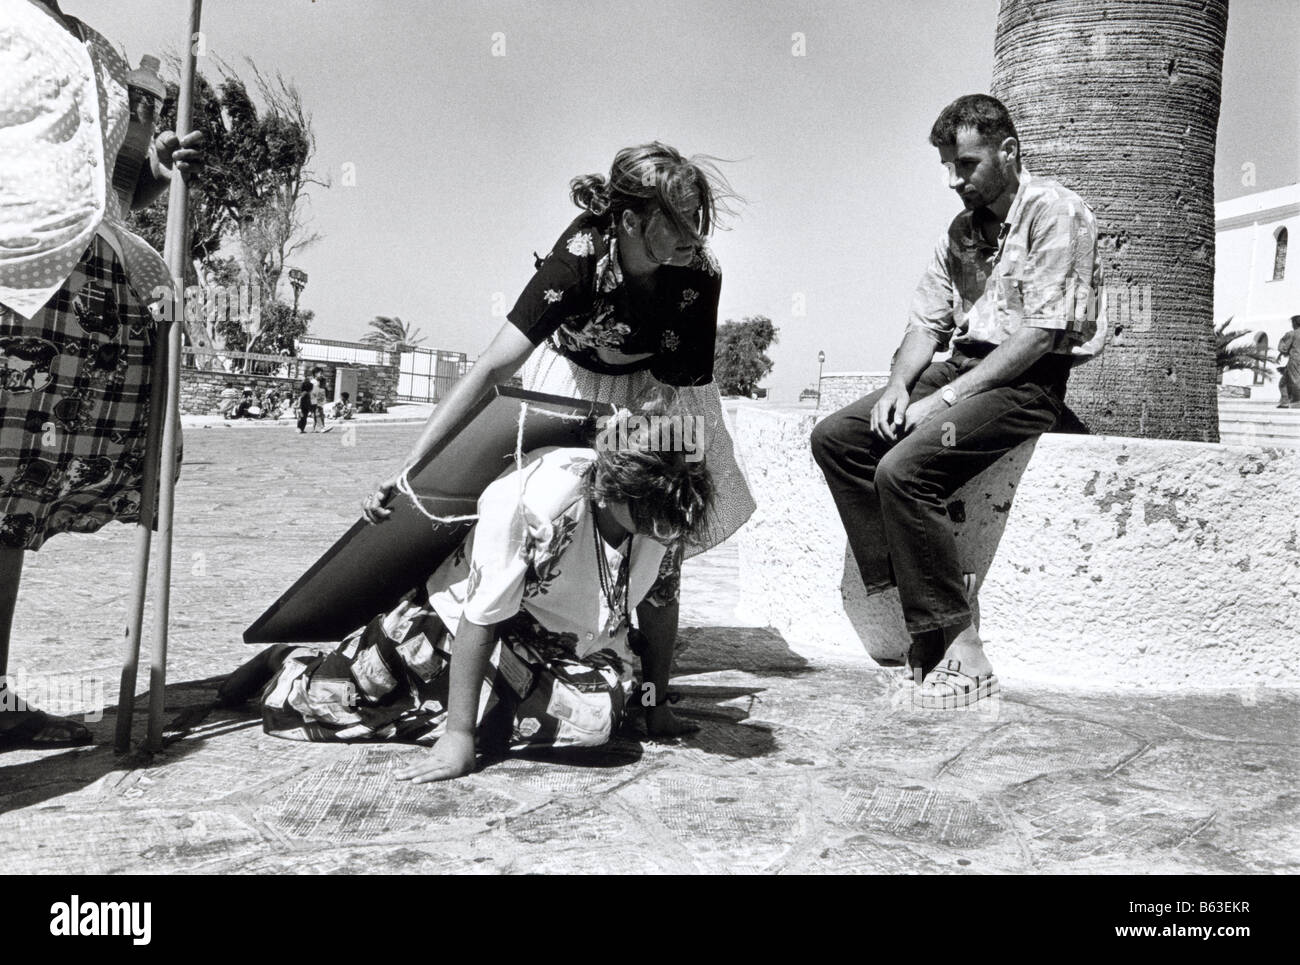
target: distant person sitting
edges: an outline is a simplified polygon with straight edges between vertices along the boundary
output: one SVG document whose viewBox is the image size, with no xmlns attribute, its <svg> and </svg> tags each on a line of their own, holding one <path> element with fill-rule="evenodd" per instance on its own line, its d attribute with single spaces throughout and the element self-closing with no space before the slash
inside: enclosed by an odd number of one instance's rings
<svg viewBox="0 0 1300 965">
<path fill-rule="evenodd" d="M 240 401 L 240 391 L 231 383 L 227 383 L 219 395 L 218 412 L 225 418 L 233 418 Z"/>
<path fill-rule="evenodd" d="M 244 409 L 243 415 L 247 418 L 259 419 L 264 416 L 265 411 L 259 399 L 255 385 L 251 385 L 243 391 L 243 400 L 248 404 Z"/>
<path fill-rule="evenodd" d="M 355 413 L 355 408 L 350 399 L 350 394 L 347 392 L 343 392 L 339 401 L 335 401 L 331 414 L 334 419 L 351 420 Z"/>
<path fill-rule="evenodd" d="M 238 419 L 241 418 L 252 418 L 251 413 L 254 407 L 255 399 L 250 389 L 245 389 L 230 418 Z"/>
</svg>

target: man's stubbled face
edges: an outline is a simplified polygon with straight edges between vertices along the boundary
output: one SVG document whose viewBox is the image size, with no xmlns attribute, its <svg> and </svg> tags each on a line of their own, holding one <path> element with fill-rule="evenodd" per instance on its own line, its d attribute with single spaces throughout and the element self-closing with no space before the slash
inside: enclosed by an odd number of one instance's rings
<svg viewBox="0 0 1300 965">
<path fill-rule="evenodd" d="M 968 210 L 989 206 L 1007 190 L 1010 181 L 1009 168 L 1014 162 L 1001 151 L 998 145 L 988 144 L 974 128 L 963 128 L 958 131 L 955 145 L 939 146 L 940 157 L 949 174 L 949 186 L 957 193 Z"/>
</svg>

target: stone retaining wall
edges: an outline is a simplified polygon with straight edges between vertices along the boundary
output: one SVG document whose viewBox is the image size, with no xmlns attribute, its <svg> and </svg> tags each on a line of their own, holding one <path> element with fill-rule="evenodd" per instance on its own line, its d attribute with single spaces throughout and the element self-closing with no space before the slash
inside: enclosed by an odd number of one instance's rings
<svg viewBox="0 0 1300 965">
<path fill-rule="evenodd" d="M 886 370 L 871 372 L 840 372 L 824 374 L 821 379 L 821 399 L 817 410 L 828 413 L 834 411 L 864 396 L 885 384 L 889 374 Z"/>
<path fill-rule="evenodd" d="M 1300 451 L 1110 437 L 1051 434 L 1019 448 L 954 495 L 965 521 L 954 525 L 965 568 L 980 574 L 979 626 L 1000 677 L 1091 689 L 1144 688 L 1167 690 L 1300 686 L 1293 648 L 1300 635 L 1300 538 L 1295 507 L 1300 496 Z M 807 445 L 819 413 L 743 406 L 736 413 L 736 442 L 758 501 L 758 513 L 738 534 L 743 612 L 778 629 L 799 652 L 867 653 L 885 664 L 901 659 L 908 642 L 895 591 L 867 598 L 829 493 Z"/>
<path fill-rule="evenodd" d="M 351 370 L 357 373 L 357 399 L 368 391 L 372 399 L 371 411 L 382 412 L 395 402 L 399 373 L 398 365 L 362 364 L 347 364 L 306 359 L 293 359 L 292 366 L 295 372 L 289 377 L 183 368 L 180 391 L 181 413 L 195 415 L 218 414 L 221 391 L 229 385 L 241 390 L 251 385 L 260 398 L 269 387 L 289 394 L 296 399 L 299 387 L 315 367 L 321 367 L 326 385 L 333 386 L 337 369 Z M 272 355 L 269 360 L 277 361 Z"/>
</svg>

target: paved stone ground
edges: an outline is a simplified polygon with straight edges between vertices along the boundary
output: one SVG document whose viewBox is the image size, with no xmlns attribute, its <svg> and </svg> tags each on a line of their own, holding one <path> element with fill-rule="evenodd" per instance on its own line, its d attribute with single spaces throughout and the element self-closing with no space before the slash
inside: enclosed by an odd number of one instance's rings
<svg viewBox="0 0 1300 965">
<path fill-rule="evenodd" d="M 600 750 L 507 759 L 453 784 L 415 787 L 390 778 L 420 747 L 298 744 L 265 736 L 253 711 L 212 710 L 210 700 L 219 678 L 250 655 L 240 632 L 349 524 L 361 494 L 415 436 L 415 425 L 359 425 L 352 447 L 338 433 L 301 437 L 291 429 L 190 428 L 186 435 L 187 463 L 179 490 L 167 711 L 171 741 L 163 755 L 116 757 L 110 746 L 133 533 L 117 525 L 90 536 L 58 536 L 29 560 L 16 620 L 12 670 L 52 689 L 48 707 L 72 712 L 94 705 L 97 686 L 110 706 L 93 726 L 100 745 L 71 751 L 9 752 L 0 757 L 0 841 L 8 872 L 597 872 L 1295 872 L 1300 861 L 1297 779 L 1297 697 L 1274 693 L 1147 697 L 1016 690 L 987 712 L 943 715 L 912 710 L 894 673 L 853 659 L 806 659 L 790 652 L 779 635 L 736 618 L 736 557 L 724 547 L 688 564 L 683 605 L 690 647 L 680 656 L 675 686 L 685 694 L 681 712 L 702 724 L 701 733 L 674 745 L 627 738 Z"/>
</svg>

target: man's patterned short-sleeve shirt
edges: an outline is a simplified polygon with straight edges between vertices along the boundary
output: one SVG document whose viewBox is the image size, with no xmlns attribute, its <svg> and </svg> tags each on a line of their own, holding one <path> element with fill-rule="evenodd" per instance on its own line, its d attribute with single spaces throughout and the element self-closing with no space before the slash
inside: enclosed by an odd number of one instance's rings
<svg viewBox="0 0 1300 965">
<path fill-rule="evenodd" d="M 1049 178 L 1033 175 L 1022 166 L 1019 187 L 995 245 L 986 243 L 979 230 L 974 210 L 959 213 L 941 239 L 913 297 L 907 329 L 925 331 L 943 347 L 975 343 L 998 345 L 1022 326 L 1060 332 L 1052 352 L 1088 357 L 1099 353 L 1107 333 L 1096 219 L 1090 207 L 1075 193 Z"/>
</svg>

